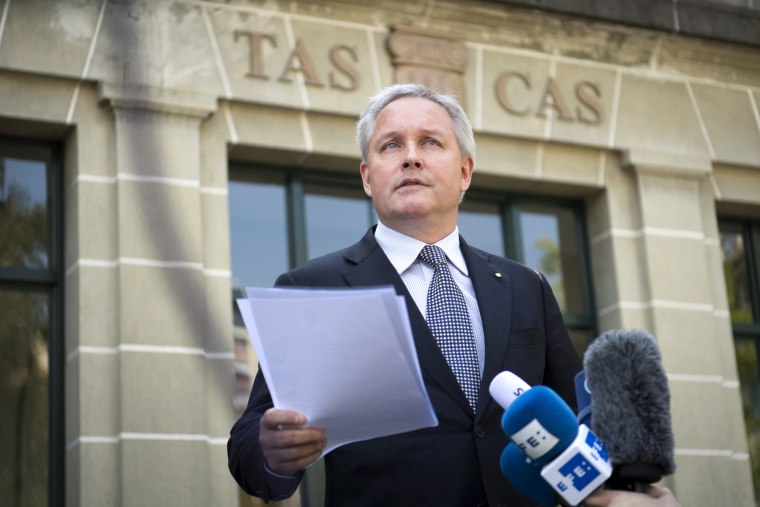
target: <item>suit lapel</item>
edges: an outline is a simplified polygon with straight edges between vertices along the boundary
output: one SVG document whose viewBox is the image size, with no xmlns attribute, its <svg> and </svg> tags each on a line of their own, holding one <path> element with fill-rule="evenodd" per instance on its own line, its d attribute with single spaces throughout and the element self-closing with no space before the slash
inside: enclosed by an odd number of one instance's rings
<svg viewBox="0 0 760 507">
<path fill-rule="evenodd" d="M 360 242 L 346 250 L 345 258 L 354 265 L 346 270 L 344 277 L 349 286 L 358 287 L 385 285 L 393 285 L 397 293 L 404 296 L 408 310 L 414 340 L 420 366 L 435 382 L 465 410 L 472 415 L 472 410 L 454 375 L 437 345 L 433 336 L 424 318 L 400 277 L 374 238 L 374 231 L 372 228 Z"/>
<path fill-rule="evenodd" d="M 469 273 L 476 295 L 485 337 L 485 360 L 484 371 L 481 383 L 476 421 L 481 418 L 489 406 L 496 403 L 491 398 L 488 388 L 491 381 L 499 372 L 508 343 L 509 331 L 511 327 L 512 289 L 508 275 L 491 264 L 480 254 L 474 250 L 460 237 L 461 249 L 468 267 Z"/>
</svg>

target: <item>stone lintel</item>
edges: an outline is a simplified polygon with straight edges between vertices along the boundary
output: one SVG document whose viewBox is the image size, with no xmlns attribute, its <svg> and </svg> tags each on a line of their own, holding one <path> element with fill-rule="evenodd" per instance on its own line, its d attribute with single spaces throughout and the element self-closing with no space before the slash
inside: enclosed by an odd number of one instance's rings
<svg viewBox="0 0 760 507">
<path fill-rule="evenodd" d="M 191 91 L 168 89 L 139 84 L 127 83 L 117 83 L 100 82 L 98 88 L 99 102 L 109 102 L 114 109 L 136 109 L 162 113 L 188 116 L 200 119 L 205 119 L 217 110 L 217 100 L 215 96 Z"/>
<path fill-rule="evenodd" d="M 622 163 L 623 167 L 635 169 L 638 173 L 644 173 L 700 179 L 710 176 L 713 168 L 711 159 L 707 157 L 681 153 L 667 152 L 635 148 L 625 150 L 622 155 Z"/>
</svg>

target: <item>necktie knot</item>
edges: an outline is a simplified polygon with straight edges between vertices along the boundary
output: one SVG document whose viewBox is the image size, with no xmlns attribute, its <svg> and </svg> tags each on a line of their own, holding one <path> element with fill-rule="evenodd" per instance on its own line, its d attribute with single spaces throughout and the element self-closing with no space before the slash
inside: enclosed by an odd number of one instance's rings
<svg viewBox="0 0 760 507">
<path fill-rule="evenodd" d="M 446 264 L 446 256 L 444 251 L 440 247 L 432 245 L 425 245 L 419 255 L 422 260 L 434 268 L 439 267 Z"/>
</svg>

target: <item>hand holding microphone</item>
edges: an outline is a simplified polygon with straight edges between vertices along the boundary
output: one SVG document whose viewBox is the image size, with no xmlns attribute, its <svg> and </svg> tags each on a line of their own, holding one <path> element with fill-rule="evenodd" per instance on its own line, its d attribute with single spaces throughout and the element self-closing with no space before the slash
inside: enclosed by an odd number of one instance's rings
<svg viewBox="0 0 760 507">
<path fill-rule="evenodd" d="M 584 503 L 585 507 L 681 507 L 679 503 L 668 489 L 649 485 L 646 494 L 642 493 L 616 490 L 604 490 L 596 492 L 587 498 Z"/>
</svg>

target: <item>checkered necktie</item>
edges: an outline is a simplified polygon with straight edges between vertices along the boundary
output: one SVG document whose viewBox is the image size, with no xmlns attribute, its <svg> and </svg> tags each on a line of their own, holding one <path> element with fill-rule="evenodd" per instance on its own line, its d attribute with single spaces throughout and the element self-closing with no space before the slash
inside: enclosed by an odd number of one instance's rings
<svg viewBox="0 0 760 507">
<path fill-rule="evenodd" d="M 445 254 L 440 247 L 427 245 L 421 251 L 420 258 L 434 268 L 434 274 L 428 289 L 426 314 L 427 322 L 449 366 L 455 375 L 472 408 L 476 411 L 480 379 L 479 368 L 473 328 L 462 291 L 457 285 L 448 267 Z"/>
</svg>

